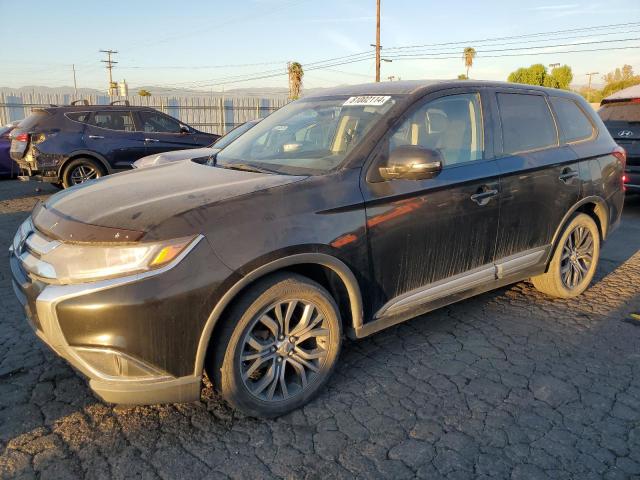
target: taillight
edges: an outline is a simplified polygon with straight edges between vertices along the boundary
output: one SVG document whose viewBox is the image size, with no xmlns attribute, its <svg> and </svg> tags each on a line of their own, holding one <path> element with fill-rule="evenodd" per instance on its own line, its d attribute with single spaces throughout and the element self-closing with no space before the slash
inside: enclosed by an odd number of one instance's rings
<svg viewBox="0 0 640 480">
<path fill-rule="evenodd" d="M 618 145 L 613 151 L 612 154 L 614 156 L 620 161 L 622 165 L 623 171 L 626 166 L 626 153 L 625 149 Z"/>
<path fill-rule="evenodd" d="M 29 134 L 27 133 L 21 133 L 14 136 L 13 139 L 20 142 L 28 142 L 29 140 Z"/>
</svg>

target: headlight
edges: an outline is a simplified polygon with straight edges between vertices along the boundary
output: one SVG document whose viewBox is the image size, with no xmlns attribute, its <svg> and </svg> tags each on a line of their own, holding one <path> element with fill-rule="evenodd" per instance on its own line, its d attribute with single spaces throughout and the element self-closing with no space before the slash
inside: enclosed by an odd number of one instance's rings
<svg viewBox="0 0 640 480">
<path fill-rule="evenodd" d="M 112 246 L 106 245 L 90 245 L 61 243 L 45 248 L 38 241 L 38 232 L 27 238 L 27 254 L 31 251 L 40 256 L 39 261 L 50 265 L 49 274 L 45 276 L 63 284 L 87 282 L 144 272 L 163 267 L 178 257 L 197 237 L 188 237 L 160 242 Z"/>
</svg>

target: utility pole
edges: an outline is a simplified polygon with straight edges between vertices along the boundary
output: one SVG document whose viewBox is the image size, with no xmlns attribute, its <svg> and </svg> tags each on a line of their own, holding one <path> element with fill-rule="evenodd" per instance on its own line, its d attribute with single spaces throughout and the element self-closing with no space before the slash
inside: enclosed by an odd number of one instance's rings
<svg viewBox="0 0 640 480">
<path fill-rule="evenodd" d="M 76 100 L 77 98 L 77 84 L 76 79 L 75 64 L 72 64 L 73 75 L 74 85 L 74 96 Z"/>
<path fill-rule="evenodd" d="M 381 50 L 380 41 L 380 6 L 381 0 L 376 0 L 376 46 L 375 44 L 376 52 L 376 76 L 375 81 L 380 83 L 380 48 Z"/>
<path fill-rule="evenodd" d="M 114 83 L 112 77 L 112 69 L 114 64 L 119 63 L 111 59 L 111 54 L 116 54 L 119 52 L 112 50 L 100 50 L 101 53 L 107 53 L 107 60 L 101 60 L 101 62 L 106 63 L 106 67 L 108 71 L 109 77 L 109 85 L 108 92 L 109 96 L 115 96 L 117 88 L 114 88 Z"/>
<path fill-rule="evenodd" d="M 586 74 L 589 78 L 588 85 L 588 89 L 591 90 L 591 86 L 592 78 L 593 75 L 597 75 L 600 73 L 598 72 L 591 72 Z"/>
</svg>

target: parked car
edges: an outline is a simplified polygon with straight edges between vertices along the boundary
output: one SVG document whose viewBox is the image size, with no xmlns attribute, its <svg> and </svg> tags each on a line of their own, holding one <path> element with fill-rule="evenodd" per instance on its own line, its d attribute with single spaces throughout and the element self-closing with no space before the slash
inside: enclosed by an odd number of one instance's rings
<svg viewBox="0 0 640 480">
<path fill-rule="evenodd" d="M 144 156 L 174 150 L 207 146 L 220 136 L 201 132 L 153 108 L 111 104 L 107 106 L 82 104 L 78 105 L 37 108 L 12 131 L 11 156 L 18 164 L 22 172 L 22 179 L 35 179 L 61 185 L 67 188 L 108 174 L 130 169 L 133 162 Z"/>
<path fill-rule="evenodd" d="M 19 171 L 17 164 L 12 160 L 9 153 L 11 144 L 10 133 L 17 126 L 18 122 L 12 122 L 0 128 L 0 176 L 7 177 L 13 177 L 17 175 Z"/>
<path fill-rule="evenodd" d="M 358 339 L 461 299 L 529 278 L 541 292 L 563 298 L 579 296 L 591 283 L 602 243 L 619 223 L 624 199 L 622 184 L 624 152 L 613 140 L 597 115 L 582 98 L 571 92 L 495 82 L 389 82 L 337 88 L 298 100 L 275 112 L 217 154 L 215 164 L 181 162 L 105 178 L 55 195 L 36 208 L 15 234 L 10 260 L 15 291 L 39 337 L 90 379 L 90 386 L 104 401 L 128 404 L 193 401 L 199 399 L 203 371 L 228 403 L 252 416 L 280 416 L 308 402 L 325 384 L 338 361 L 343 335 Z"/>
<path fill-rule="evenodd" d="M 241 124 L 233 129 L 225 135 L 221 137 L 209 146 L 202 148 L 179 150 L 161 153 L 156 155 L 150 155 L 142 158 L 133 163 L 133 168 L 144 168 L 182 160 L 211 157 L 224 148 L 233 141 L 258 123 L 262 119 L 256 119 Z"/>
<path fill-rule="evenodd" d="M 640 88 L 637 97 L 603 100 L 598 113 L 614 139 L 626 152 L 627 158 L 625 172 L 625 189 L 629 192 L 640 192 Z"/>
</svg>

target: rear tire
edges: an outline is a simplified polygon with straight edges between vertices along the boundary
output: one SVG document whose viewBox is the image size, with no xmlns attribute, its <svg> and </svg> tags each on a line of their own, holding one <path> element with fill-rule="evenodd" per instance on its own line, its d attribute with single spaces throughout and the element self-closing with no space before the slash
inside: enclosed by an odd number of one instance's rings
<svg viewBox="0 0 640 480">
<path fill-rule="evenodd" d="M 583 213 L 578 213 L 570 221 L 564 230 L 557 244 L 547 271 L 543 274 L 530 278 L 536 289 L 548 295 L 561 298 L 570 298 L 582 294 L 588 287 L 595 273 L 599 259 L 600 247 L 600 235 L 597 225 L 591 217 Z"/>
<path fill-rule="evenodd" d="M 231 307 L 220 332 L 212 340 L 216 344 L 212 356 L 208 359 L 207 372 L 215 387 L 232 407 L 254 417 L 273 417 L 285 414 L 308 403 L 324 386 L 336 365 L 340 350 L 342 333 L 339 310 L 334 300 L 322 286 L 307 278 L 296 274 L 277 274 L 260 280 L 246 291 Z"/>
<path fill-rule="evenodd" d="M 99 178 L 105 175 L 106 173 L 102 165 L 98 162 L 90 158 L 77 158 L 68 163 L 63 170 L 62 179 L 62 184 L 64 188 L 68 188 L 72 186 L 78 185 L 87 181 Z"/>
</svg>

